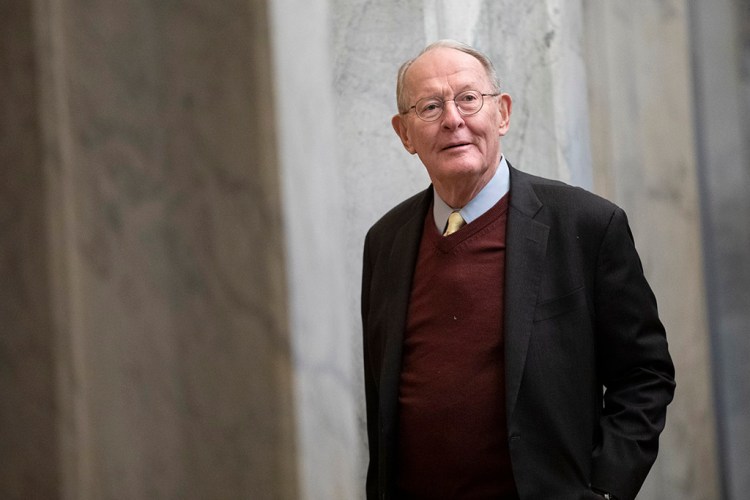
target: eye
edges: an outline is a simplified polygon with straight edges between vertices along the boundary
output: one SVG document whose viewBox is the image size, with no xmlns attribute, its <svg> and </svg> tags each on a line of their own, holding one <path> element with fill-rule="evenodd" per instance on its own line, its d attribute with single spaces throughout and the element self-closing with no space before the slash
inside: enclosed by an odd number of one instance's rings
<svg viewBox="0 0 750 500">
<path fill-rule="evenodd" d="M 429 113 L 441 109 L 443 104 L 439 99 L 427 99 L 423 100 L 418 103 L 418 109 L 420 113 Z"/>
<path fill-rule="evenodd" d="M 479 98 L 478 94 L 472 91 L 468 91 L 457 96 L 457 100 L 464 103 L 471 103 L 477 101 Z"/>
</svg>

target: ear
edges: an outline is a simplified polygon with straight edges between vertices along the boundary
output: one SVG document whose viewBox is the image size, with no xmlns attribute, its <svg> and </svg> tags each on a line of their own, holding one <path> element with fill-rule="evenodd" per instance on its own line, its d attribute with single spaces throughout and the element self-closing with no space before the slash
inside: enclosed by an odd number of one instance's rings
<svg viewBox="0 0 750 500">
<path fill-rule="evenodd" d="M 405 118 L 401 114 L 397 114 L 392 117 L 391 123 L 394 130 L 401 140 L 406 150 L 411 154 L 415 154 L 416 152 L 409 139 L 408 129 Z"/>
<path fill-rule="evenodd" d="M 500 114 L 499 129 L 499 135 L 504 136 L 508 132 L 510 124 L 510 117 L 512 109 L 512 100 L 510 94 L 503 93 L 499 96 L 498 103 L 498 110 Z"/>
</svg>

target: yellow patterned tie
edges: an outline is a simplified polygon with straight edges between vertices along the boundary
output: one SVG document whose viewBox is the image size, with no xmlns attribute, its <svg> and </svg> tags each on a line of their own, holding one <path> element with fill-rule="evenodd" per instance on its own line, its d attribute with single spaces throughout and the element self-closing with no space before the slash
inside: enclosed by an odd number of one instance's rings
<svg viewBox="0 0 750 500">
<path fill-rule="evenodd" d="M 461 216 L 459 211 L 453 211 L 450 215 L 448 219 L 447 226 L 442 236 L 447 236 L 454 233 L 466 224 L 464 220 Z"/>
</svg>

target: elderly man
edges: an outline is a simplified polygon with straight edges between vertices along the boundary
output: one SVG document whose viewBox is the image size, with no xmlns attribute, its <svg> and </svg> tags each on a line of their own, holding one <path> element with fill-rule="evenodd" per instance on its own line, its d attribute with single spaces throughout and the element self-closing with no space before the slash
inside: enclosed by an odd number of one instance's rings
<svg viewBox="0 0 750 500">
<path fill-rule="evenodd" d="M 365 240 L 362 292 L 365 382 L 370 461 L 367 478 L 367 499 L 557 499 L 634 498 L 656 457 L 660 434 L 674 389 L 674 371 L 654 296 L 646 282 L 624 212 L 613 204 L 584 190 L 515 170 L 502 155 L 500 139 L 509 129 L 512 100 L 500 88 L 490 60 L 475 49 L 457 42 L 443 41 L 431 45 L 399 69 L 397 90 L 398 113 L 391 122 L 407 152 L 418 155 L 433 182 L 429 188 L 396 206 L 371 228 Z"/>
</svg>

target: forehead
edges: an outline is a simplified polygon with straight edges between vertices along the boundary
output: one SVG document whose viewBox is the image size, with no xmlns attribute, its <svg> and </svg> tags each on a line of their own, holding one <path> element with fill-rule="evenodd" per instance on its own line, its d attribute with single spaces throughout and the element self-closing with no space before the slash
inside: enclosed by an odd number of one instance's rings
<svg viewBox="0 0 750 500">
<path fill-rule="evenodd" d="M 416 59 L 409 68 L 405 76 L 405 86 L 410 93 L 437 92 L 442 92 L 449 88 L 454 91 L 460 91 L 465 88 L 483 86 L 489 83 L 489 79 L 480 61 L 471 55 L 455 49 L 441 47 L 429 51 Z"/>
</svg>

